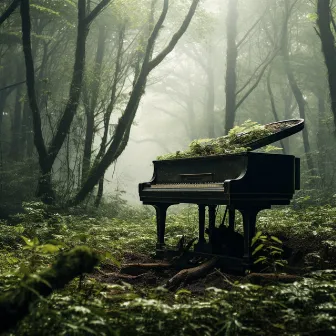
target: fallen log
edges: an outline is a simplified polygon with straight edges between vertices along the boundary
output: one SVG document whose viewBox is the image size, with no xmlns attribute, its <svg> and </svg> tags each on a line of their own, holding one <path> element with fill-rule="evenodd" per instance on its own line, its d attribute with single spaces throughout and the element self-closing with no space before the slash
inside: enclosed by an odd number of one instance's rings
<svg viewBox="0 0 336 336">
<path fill-rule="evenodd" d="M 167 282 L 165 287 L 171 290 L 176 289 L 181 283 L 185 284 L 192 281 L 202 277 L 207 274 L 209 270 L 213 268 L 217 263 L 219 259 L 216 257 L 207 261 L 196 267 L 187 269 L 184 269 L 179 272 L 174 276 Z"/>
<path fill-rule="evenodd" d="M 8 291 L 0 296 L 0 314 L 1 318 L 0 329 L 1 333 L 15 326 L 24 316 L 28 314 L 30 304 L 37 300 L 41 297 L 45 297 L 51 294 L 54 290 L 62 288 L 69 283 L 72 279 L 85 273 L 90 273 L 98 263 L 99 259 L 96 253 L 91 250 L 87 247 L 81 246 L 73 249 L 60 255 L 54 264 L 49 268 L 39 273 L 34 277 L 30 276 L 18 284 L 18 288 Z"/>
</svg>

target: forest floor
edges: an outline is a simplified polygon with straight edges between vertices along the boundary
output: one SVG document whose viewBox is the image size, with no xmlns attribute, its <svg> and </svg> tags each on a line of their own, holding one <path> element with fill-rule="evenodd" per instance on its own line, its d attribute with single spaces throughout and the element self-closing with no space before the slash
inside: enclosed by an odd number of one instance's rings
<svg viewBox="0 0 336 336">
<path fill-rule="evenodd" d="M 245 276 L 214 267 L 193 281 L 183 281 L 174 288 L 167 286 L 171 278 L 179 272 L 179 267 L 147 268 L 135 267 L 135 264 L 163 263 L 154 258 L 155 242 L 155 217 L 147 207 L 141 210 L 126 208 L 112 219 L 107 213 L 98 217 L 90 217 L 74 211 L 64 214 L 45 209 L 40 203 L 26 204 L 25 213 L 0 223 L 0 291 L 7 291 L 19 287 L 23 280 L 52 263 L 58 252 L 82 245 L 87 245 L 101 255 L 100 266 L 91 274 L 73 280 L 65 289 L 54 292 L 51 296 L 32 305 L 28 316 L 6 335 L 201 335 L 336 335 L 336 207 L 332 206 L 289 208 L 281 208 L 262 212 L 258 218 L 258 237 L 254 245 L 264 273 Z M 166 243 L 175 247 L 183 235 L 189 240 L 197 236 L 197 212 L 195 208 L 189 207 L 170 214 L 167 221 Z M 241 219 L 238 217 L 237 230 L 242 232 Z"/>
</svg>

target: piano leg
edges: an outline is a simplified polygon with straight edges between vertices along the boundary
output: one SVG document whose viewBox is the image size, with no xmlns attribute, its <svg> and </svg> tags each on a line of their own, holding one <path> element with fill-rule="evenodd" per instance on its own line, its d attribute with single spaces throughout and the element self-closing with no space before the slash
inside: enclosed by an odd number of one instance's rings
<svg viewBox="0 0 336 336">
<path fill-rule="evenodd" d="M 253 264 L 252 251 L 251 243 L 252 239 L 255 235 L 256 225 L 256 219 L 258 212 L 262 209 L 256 208 L 244 208 L 239 210 L 242 214 L 243 218 L 244 238 L 244 255 L 243 257 L 245 266 L 248 270 Z"/>
<path fill-rule="evenodd" d="M 209 214 L 209 241 L 211 245 L 213 242 L 213 233 L 215 228 L 216 212 L 216 205 L 210 205 L 208 206 Z"/>
<path fill-rule="evenodd" d="M 205 239 L 204 232 L 205 234 L 205 205 L 198 205 L 199 219 L 199 244 L 202 244 L 206 242 Z"/>
<path fill-rule="evenodd" d="M 230 231 L 232 231 L 233 232 L 235 228 L 235 211 L 234 207 L 230 206 L 228 211 L 229 215 L 229 227 Z"/>
<path fill-rule="evenodd" d="M 167 204 L 161 203 L 159 204 L 152 204 L 154 207 L 156 211 L 157 232 L 157 239 L 156 250 L 163 250 L 165 246 L 164 238 L 165 234 L 166 215 L 168 207 L 172 204 Z"/>
</svg>

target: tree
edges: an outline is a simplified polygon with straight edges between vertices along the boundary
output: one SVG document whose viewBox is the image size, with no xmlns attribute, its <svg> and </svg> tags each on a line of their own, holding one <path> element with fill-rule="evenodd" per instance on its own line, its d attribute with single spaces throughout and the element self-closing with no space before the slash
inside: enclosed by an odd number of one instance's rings
<svg viewBox="0 0 336 336">
<path fill-rule="evenodd" d="M 34 133 L 34 143 L 39 157 L 40 175 L 38 185 L 37 196 L 47 203 L 51 203 L 55 201 L 55 196 L 51 182 L 51 171 L 56 158 L 62 146 L 71 126 L 72 121 L 76 113 L 79 101 L 82 86 L 85 63 L 85 47 L 90 25 L 102 10 L 109 4 L 110 0 L 101 0 L 91 12 L 87 13 L 87 5 L 86 0 L 78 0 L 78 14 L 77 37 L 74 67 L 69 93 L 69 97 L 55 134 L 47 148 L 42 134 L 41 117 L 36 95 L 35 74 L 31 43 L 31 26 L 29 0 L 21 2 L 20 10 L 22 25 L 22 41 L 26 67 L 27 90 L 29 99 L 29 103 L 32 114 Z"/>
<path fill-rule="evenodd" d="M 180 27 L 171 39 L 165 48 L 152 59 L 153 49 L 160 30 L 165 20 L 168 10 L 169 4 L 169 0 L 164 0 L 162 12 L 151 33 L 145 51 L 139 74 L 135 79 L 132 91 L 125 109 L 122 115 L 119 119 L 115 129 L 112 141 L 105 154 L 97 164 L 93 166 L 87 179 L 78 192 L 70 204 L 77 204 L 84 200 L 86 196 L 90 193 L 103 175 L 108 167 L 119 157 L 124 150 L 128 142 L 130 132 L 140 101 L 145 89 L 148 76 L 153 69 L 157 67 L 174 48 L 181 37 L 187 29 L 196 10 L 199 0 L 193 0 L 186 16 Z"/>
<path fill-rule="evenodd" d="M 327 69 L 328 75 L 329 90 L 331 102 L 331 109 L 333 114 L 334 126 L 334 132 L 336 132 L 336 52 L 335 39 L 334 34 L 336 31 L 336 25 L 332 13 L 330 5 L 331 5 L 330 0 L 317 0 L 317 18 L 318 34 L 321 40 L 322 52 L 324 57 L 325 63 Z M 331 26 L 333 27 L 334 33 L 332 31 Z"/>
</svg>

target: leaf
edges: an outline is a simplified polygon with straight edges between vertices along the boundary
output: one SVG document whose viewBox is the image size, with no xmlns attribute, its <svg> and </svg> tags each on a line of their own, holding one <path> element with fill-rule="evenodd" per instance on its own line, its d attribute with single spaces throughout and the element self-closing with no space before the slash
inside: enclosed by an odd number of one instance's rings
<svg viewBox="0 0 336 336">
<path fill-rule="evenodd" d="M 17 225 L 19 226 L 14 227 L 14 231 L 19 234 L 22 234 L 25 230 L 25 228 L 21 225 Z"/>
<path fill-rule="evenodd" d="M 258 264 L 257 263 L 265 261 L 267 258 L 263 256 L 263 257 L 258 258 L 255 262 L 254 260 L 254 264 Z"/>
<path fill-rule="evenodd" d="M 38 246 L 38 251 L 42 253 L 49 254 L 51 254 L 59 252 L 59 246 L 51 244 L 46 244 Z"/>
<path fill-rule="evenodd" d="M 257 246 L 253 252 L 252 255 L 254 255 L 264 247 L 264 244 L 261 244 Z"/>
<path fill-rule="evenodd" d="M 278 324 L 273 324 L 274 327 L 280 329 L 285 330 L 285 326 L 282 324 L 280 324 L 276 323 Z"/>
<path fill-rule="evenodd" d="M 272 250 L 274 250 L 278 251 L 282 253 L 283 251 L 283 249 L 275 246 L 272 246 L 268 247 Z"/>
<path fill-rule="evenodd" d="M 175 295 L 176 296 L 183 294 L 187 294 L 190 295 L 193 293 L 190 291 L 185 289 L 181 289 L 177 291 Z"/>
<path fill-rule="evenodd" d="M 24 236 L 21 236 L 22 240 L 23 239 L 27 246 L 33 247 L 34 246 L 34 242 L 30 239 Z"/>
<path fill-rule="evenodd" d="M 278 238 L 274 236 L 271 236 L 271 239 L 279 243 L 280 244 L 284 243 Z"/>
<path fill-rule="evenodd" d="M 104 259 L 112 261 L 112 265 L 113 264 L 119 268 L 121 268 L 121 262 L 114 257 L 110 252 L 105 252 L 104 255 Z"/>
<path fill-rule="evenodd" d="M 261 230 L 260 232 L 259 230 L 253 238 L 251 244 L 252 247 L 259 238 L 262 234 Z"/>
</svg>

